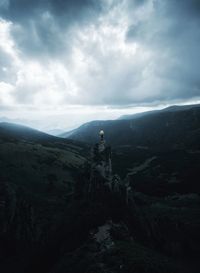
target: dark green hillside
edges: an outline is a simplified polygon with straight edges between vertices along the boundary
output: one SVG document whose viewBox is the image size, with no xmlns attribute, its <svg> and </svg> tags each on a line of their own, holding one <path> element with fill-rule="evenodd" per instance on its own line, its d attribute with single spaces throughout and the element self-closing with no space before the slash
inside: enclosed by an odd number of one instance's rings
<svg viewBox="0 0 200 273">
<path fill-rule="evenodd" d="M 2 122 L 1 121 L 0 126 L 1 139 L 10 140 L 14 139 L 17 140 L 21 140 L 34 141 L 51 140 L 55 139 L 53 137 L 49 135 L 34 129 L 21 125 L 4 122 Z"/>
<path fill-rule="evenodd" d="M 200 187 L 198 182 L 200 158 L 200 109 L 199 105 L 190 106 L 172 107 L 144 116 L 138 117 L 133 119 L 108 121 L 96 121 L 85 124 L 70 133 L 69 138 L 71 139 L 84 141 L 88 143 L 95 143 L 98 137 L 98 133 L 100 129 L 104 130 L 107 143 L 113 147 L 113 151 L 112 158 L 114 171 L 124 178 L 128 174 L 136 190 L 155 195 L 166 195 L 174 192 L 191 193 L 200 192 Z"/>
<path fill-rule="evenodd" d="M 95 146 L 90 160 L 87 158 L 92 145 L 84 145 L 74 140 L 53 137 L 29 128 L 4 123 L 0 125 L 0 264 L 2 273 L 67 273 L 133 273 L 199 273 L 199 263 L 198 257 L 200 241 L 199 231 L 200 225 L 200 205 L 198 180 L 194 177 L 198 174 L 199 154 L 197 138 L 198 132 L 195 122 L 186 131 L 186 135 L 191 133 L 194 137 L 185 139 L 180 144 L 178 138 L 170 138 L 173 134 L 169 133 L 168 145 L 172 139 L 177 139 L 176 145 L 171 147 L 162 144 L 163 139 L 156 135 L 156 143 L 148 146 L 135 144 L 122 144 L 129 137 L 125 134 L 115 134 L 117 127 L 113 127 L 112 132 L 108 120 L 107 125 L 108 131 L 113 138 L 114 148 L 112 155 L 109 145 L 103 144 Z M 148 126 L 161 127 L 160 115 L 155 123 Z M 142 130 L 151 130 L 146 127 L 149 123 L 143 120 Z M 122 181 L 115 173 L 127 178 Z M 98 149 L 101 145 L 105 146 L 105 150 Z M 180 128 L 187 128 L 185 122 Z M 120 145 L 116 145 L 118 141 L 123 141 Z M 109 168 L 111 160 L 113 168 Z M 188 119 L 192 121 L 190 113 Z"/>
<path fill-rule="evenodd" d="M 21 126 L 1 122 L 0 127 L 0 243 L 0 261 L 3 272 L 13 272 L 15 265 L 22 273 L 28 262 L 31 255 L 47 244 L 51 237 L 53 231 L 63 219 L 63 214 L 72 198 L 75 183 L 79 170 L 86 160 L 84 156 L 85 152 L 85 147 L 70 141 L 53 137 L 35 130 Z M 7 257 L 12 257 L 12 264 L 7 259 Z M 24 255 L 23 261 L 21 260 Z"/>
<path fill-rule="evenodd" d="M 4 123 L 0 123 L 0 264 L 3 273 L 67 273 L 133 273 L 199 273 L 199 264 L 198 258 L 200 241 L 199 230 L 200 226 L 199 171 L 200 153 L 199 140 L 200 108 L 196 108 L 155 114 L 132 120 L 121 120 L 89 123 L 72 132 L 73 140 L 54 137 L 26 127 Z M 106 142 L 112 145 L 112 155 L 109 147 L 98 156 L 87 159 L 93 143 L 98 139 L 99 129 L 104 129 Z M 108 180 L 100 176 L 107 173 L 109 163 L 112 158 L 112 175 L 117 174 L 121 176 L 111 176 L 113 180 Z M 103 187 L 110 181 L 115 181 L 113 192 Z M 97 153 L 98 144 L 94 149 Z M 90 145 L 78 141 L 84 141 Z"/>
<path fill-rule="evenodd" d="M 94 121 L 83 125 L 78 128 L 66 134 L 66 137 L 72 139 L 82 141 L 89 143 L 95 143 L 98 137 L 98 133 L 102 128 L 106 133 L 106 139 L 108 143 L 118 147 L 121 145 L 130 145 L 134 147 L 143 146 L 149 149 L 153 148 L 160 150 L 160 148 L 165 149 L 169 147 L 180 148 L 189 146 L 190 147 L 199 148 L 200 126 L 200 107 L 194 107 L 190 109 L 181 111 L 160 112 L 141 117 L 136 118 L 132 120 L 123 120 L 101 121 Z"/>
</svg>

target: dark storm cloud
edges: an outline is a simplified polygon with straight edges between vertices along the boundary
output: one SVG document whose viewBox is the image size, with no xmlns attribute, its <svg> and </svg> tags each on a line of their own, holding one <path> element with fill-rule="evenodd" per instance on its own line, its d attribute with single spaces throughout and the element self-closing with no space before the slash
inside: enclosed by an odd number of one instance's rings
<svg viewBox="0 0 200 273">
<path fill-rule="evenodd" d="M 40 13 L 46 11 L 50 11 L 54 15 L 63 20 L 62 16 L 65 15 L 65 21 L 70 21 L 82 16 L 84 12 L 91 13 L 100 9 L 100 5 L 96 1 L 92 0 L 75 0 L 77 1 L 69 0 L 28 0 L 30 1 L 24 0 L 10 0 L 7 7 L 3 6 L 1 15 L 10 20 L 15 22 L 19 22 L 23 21 L 28 18 L 29 19 L 36 16 Z"/>
<path fill-rule="evenodd" d="M 12 59 L 6 52 L 0 51 L 0 78 L 9 83 L 9 75 L 19 76 L 18 87 L 14 86 L 16 100 L 25 104 L 31 104 L 36 95 L 39 102 L 43 99 L 46 103 L 46 92 L 51 89 L 51 97 L 58 93 L 58 102 L 60 97 L 61 103 L 88 105 L 128 106 L 137 104 L 168 103 L 178 100 L 185 100 L 200 97 L 200 52 L 199 48 L 200 42 L 200 0 L 115 0 L 111 1 L 103 0 L 72 0 L 68 1 L 60 0 L 2 0 L 0 7 L 0 17 L 12 23 L 10 31 L 18 57 L 24 64 L 33 59 L 43 65 L 42 72 L 37 73 L 37 69 L 33 68 L 33 78 L 31 65 L 29 74 L 19 63 L 20 68 L 12 73 Z M 56 67 L 48 74 L 48 65 L 53 59 L 63 67 L 56 75 Z M 136 44 L 137 49 L 133 49 Z"/>
<path fill-rule="evenodd" d="M 10 0 L 8 5 L 0 6 L 0 16 L 5 19 L 9 20 L 15 24 L 15 28 L 12 29 L 12 34 L 18 46 L 23 53 L 26 53 L 31 56 L 43 55 L 45 56 L 50 54 L 52 56 L 61 54 L 65 50 L 69 49 L 71 42 L 71 37 L 69 32 L 67 35 L 67 30 L 74 24 L 79 25 L 86 24 L 92 20 L 102 9 L 101 5 L 97 1 L 91 0 L 75 0 L 77 1 L 69 0 L 29 0 L 31 1 L 23 0 Z"/>
<path fill-rule="evenodd" d="M 127 32 L 127 42 L 137 42 L 147 47 L 154 52 L 154 57 L 153 64 L 155 73 L 159 78 L 163 80 L 163 83 L 162 92 L 159 99 L 173 100 L 171 99 L 185 99 L 200 96 L 200 71 L 199 67 L 200 53 L 199 47 L 200 43 L 200 0 L 184 0 L 178 1 L 170 0 L 168 1 L 154 0 L 154 10 L 152 16 L 146 20 L 142 20 L 130 26 Z"/>
<path fill-rule="evenodd" d="M 200 13 L 200 1 L 198 0 L 180 0 L 176 1 L 174 0 L 170 0 L 166 1 L 156 0 L 154 3 L 155 6 L 158 10 L 162 14 L 173 16 L 178 16 L 182 18 L 184 21 L 184 16 L 187 18 L 191 19 L 191 17 L 193 18 L 195 17 L 193 16 L 198 17 Z"/>
</svg>

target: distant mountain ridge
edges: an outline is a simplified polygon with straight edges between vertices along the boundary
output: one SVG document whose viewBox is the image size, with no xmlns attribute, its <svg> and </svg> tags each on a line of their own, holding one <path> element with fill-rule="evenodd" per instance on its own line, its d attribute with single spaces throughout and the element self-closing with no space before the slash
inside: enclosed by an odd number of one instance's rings
<svg viewBox="0 0 200 273">
<path fill-rule="evenodd" d="M 33 128 L 35 129 L 46 133 L 55 136 L 59 136 L 61 134 L 65 132 L 65 130 L 61 129 L 58 127 L 54 128 L 52 125 L 52 128 L 45 127 L 39 126 L 40 129 L 36 129 L 37 128 L 40 123 L 36 120 L 17 119 L 13 119 L 3 116 L 1 117 L 0 118 L 0 123 L 9 123 L 15 125 L 19 125 L 27 127 Z M 41 129 L 42 128 L 44 129 Z"/>
<path fill-rule="evenodd" d="M 80 143 L 72 140 L 65 139 L 55 136 L 52 135 L 30 127 L 19 124 L 7 122 L 0 122 L 0 139 L 9 140 L 13 139 L 19 141 L 26 141 L 38 143 L 45 143 L 43 144 L 51 143 L 49 144 L 56 143 L 61 145 L 65 144 L 74 145 L 80 145 Z"/>
<path fill-rule="evenodd" d="M 54 136 L 58 136 L 62 134 L 63 132 L 64 134 L 64 130 L 60 129 L 51 129 L 47 131 L 47 133 Z"/>
<path fill-rule="evenodd" d="M 200 104 L 196 104 L 194 105 L 175 105 L 167 107 L 163 109 L 157 110 L 148 111 L 140 113 L 132 114 L 128 115 L 124 115 L 118 118 L 119 120 L 124 119 L 133 119 L 149 115 L 154 114 L 156 114 L 164 112 L 172 112 L 188 110 L 193 108 L 200 107 Z"/>
<path fill-rule="evenodd" d="M 190 143 L 194 137 L 196 144 L 198 142 L 200 121 L 200 105 L 195 105 L 193 106 L 172 106 L 159 111 L 154 111 L 149 114 L 145 113 L 135 116 L 131 120 L 130 118 L 113 120 L 99 121 L 94 121 L 86 123 L 76 129 L 61 135 L 62 137 L 85 142 L 92 144 L 98 141 L 98 132 L 102 129 L 105 131 L 106 139 L 112 146 L 127 145 L 141 146 L 169 145 L 173 144 L 174 145 L 178 142 L 180 144 L 181 138 L 184 143 Z"/>
<path fill-rule="evenodd" d="M 48 134 L 45 133 L 35 129 L 20 124 L 5 122 L 0 122 L 0 131 L 1 137 L 5 135 L 9 135 L 13 137 L 21 139 L 21 138 L 25 139 L 34 140 L 49 139 L 53 139 L 53 137 Z"/>
</svg>

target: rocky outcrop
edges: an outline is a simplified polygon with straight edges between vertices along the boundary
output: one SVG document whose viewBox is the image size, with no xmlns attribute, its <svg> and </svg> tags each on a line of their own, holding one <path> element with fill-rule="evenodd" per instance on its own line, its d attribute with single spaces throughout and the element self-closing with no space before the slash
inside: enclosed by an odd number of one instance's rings
<svg viewBox="0 0 200 273">
<path fill-rule="evenodd" d="M 88 195 L 90 199 L 94 199 L 99 198 L 101 199 L 114 197 L 122 199 L 124 203 L 128 204 L 132 198 L 132 193 L 131 195 L 132 190 L 130 185 L 128 175 L 125 180 L 121 180 L 120 176 L 112 173 L 111 147 L 106 145 L 104 139 L 100 139 L 100 142 L 96 144 L 93 148 L 91 154 L 91 158 L 90 175 L 88 189 Z"/>
</svg>

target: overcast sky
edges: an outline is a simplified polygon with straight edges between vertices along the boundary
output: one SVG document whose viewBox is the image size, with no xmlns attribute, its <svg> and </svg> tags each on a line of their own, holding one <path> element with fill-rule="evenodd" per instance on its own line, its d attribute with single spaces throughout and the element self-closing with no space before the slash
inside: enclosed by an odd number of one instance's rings
<svg viewBox="0 0 200 273">
<path fill-rule="evenodd" d="M 9 118 L 23 120 L 31 125 L 44 130 L 51 128 L 71 128 L 91 119 L 101 119 L 114 118 L 126 113 L 131 113 L 154 108 L 160 108 L 171 104 L 188 103 L 195 103 L 200 101 L 200 0 L 79 0 L 0 0 L 0 117 L 5 116 Z"/>
</svg>

